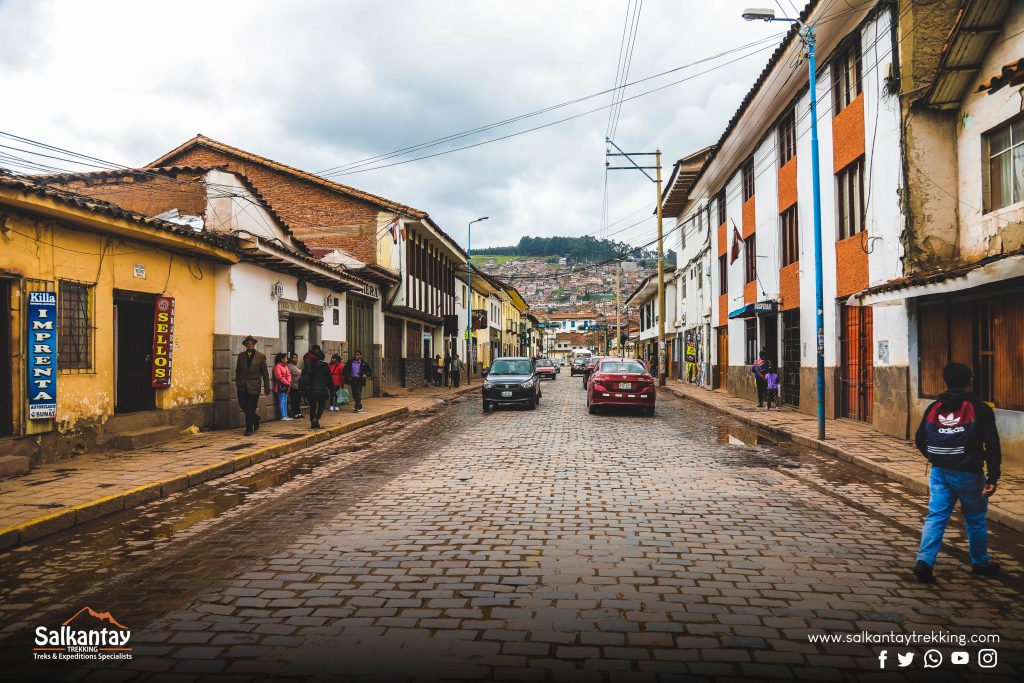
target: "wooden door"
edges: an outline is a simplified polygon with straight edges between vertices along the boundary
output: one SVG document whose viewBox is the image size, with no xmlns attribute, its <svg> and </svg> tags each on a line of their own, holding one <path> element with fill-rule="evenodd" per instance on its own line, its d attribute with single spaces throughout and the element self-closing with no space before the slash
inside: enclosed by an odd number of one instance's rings
<svg viewBox="0 0 1024 683">
<path fill-rule="evenodd" d="M 728 369 L 729 365 L 728 356 L 728 330 L 727 326 L 723 326 L 716 329 L 718 376 L 717 388 L 727 389 L 728 385 Z"/>
</svg>

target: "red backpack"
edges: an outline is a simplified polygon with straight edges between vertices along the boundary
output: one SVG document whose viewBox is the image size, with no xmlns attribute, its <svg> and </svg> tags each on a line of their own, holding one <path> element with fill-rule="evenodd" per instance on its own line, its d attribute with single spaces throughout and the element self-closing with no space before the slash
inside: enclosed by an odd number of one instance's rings
<svg viewBox="0 0 1024 683">
<path fill-rule="evenodd" d="M 967 449 L 968 443 L 973 436 L 977 426 L 975 407 L 971 401 L 964 399 L 956 410 L 943 410 L 941 401 L 935 402 L 926 414 L 924 423 L 925 439 L 925 455 L 933 465 L 941 467 L 956 467 L 966 465 L 970 459 Z"/>
</svg>

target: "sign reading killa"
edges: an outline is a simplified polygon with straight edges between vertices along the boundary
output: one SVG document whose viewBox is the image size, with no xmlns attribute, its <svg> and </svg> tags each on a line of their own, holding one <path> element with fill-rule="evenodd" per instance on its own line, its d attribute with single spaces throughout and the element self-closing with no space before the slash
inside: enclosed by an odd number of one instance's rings
<svg viewBox="0 0 1024 683">
<path fill-rule="evenodd" d="M 57 294 L 51 291 L 29 292 L 28 313 L 29 336 L 27 357 L 28 377 L 28 410 L 30 419 L 46 419 L 55 418 L 56 414 L 57 325 Z"/>
<path fill-rule="evenodd" d="M 154 313 L 152 368 L 152 388 L 167 388 L 171 385 L 172 367 L 172 356 L 175 302 L 173 297 L 165 296 L 158 296 L 155 302 Z"/>
</svg>

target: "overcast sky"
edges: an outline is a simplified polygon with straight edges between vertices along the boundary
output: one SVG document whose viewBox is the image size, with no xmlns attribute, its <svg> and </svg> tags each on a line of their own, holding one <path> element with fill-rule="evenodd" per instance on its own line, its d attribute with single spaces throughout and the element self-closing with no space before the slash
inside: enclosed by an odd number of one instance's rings
<svg viewBox="0 0 1024 683">
<path fill-rule="evenodd" d="M 197 133 L 315 172 L 489 124 L 610 88 L 615 78 L 628 0 L 548 0 L 247 2 L 141 2 L 0 0 L 0 130 L 126 165 L 144 165 Z M 601 230 L 607 109 L 541 130 L 426 160 L 333 178 L 424 210 L 464 245 L 466 221 L 484 214 L 492 219 L 474 227 L 474 247 L 512 244 L 522 235 L 597 234 Z M 705 75 L 623 104 L 615 141 L 628 151 L 664 150 L 666 177 L 674 159 L 715 142 L 775 46 L 777 39 L 752 56 L 734 62 L 755 47 L 628 89 L 627 96 L 722 65 Z M 739 12 L 755 0 L 646 0 L 642 6 L 629 81 L 690 63 L 781 32 L 784 26 L 743 22 Z M 638 244 L 654 237 L 654 220 L 622 230 L 650 213 L 656 190 L 640 173 L 619 171 L 609 174 L 609 208 L 611 237 Z M 420 152 L 427 154 L 494 138 L 611 103 L 611 95 L 604 96 Z"/>
</svg>

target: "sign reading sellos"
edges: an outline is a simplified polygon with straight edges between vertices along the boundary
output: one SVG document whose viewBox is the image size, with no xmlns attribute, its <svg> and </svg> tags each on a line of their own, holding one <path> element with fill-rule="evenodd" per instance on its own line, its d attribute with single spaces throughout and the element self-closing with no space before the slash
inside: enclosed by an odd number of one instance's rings
<svg viewBox="0 0 1024 683">
<path fill-rule="evenodd" d="M 172 368 L 172 357 L 175 301 L 173 297 L 165 296 L 158 296 L 155 301 L 154 316 L 152 366 L 152 388 L 167 388 L 171 386 Z"/>
<path fill-rule="evenodd" d="M 56 417 L 57 329 L 57 294 L 51 291 L 29 292 L 28 313 L 29 336 L 27 357 L 28 377 L 29 419 L 48 419 Z"/>
</svg>

